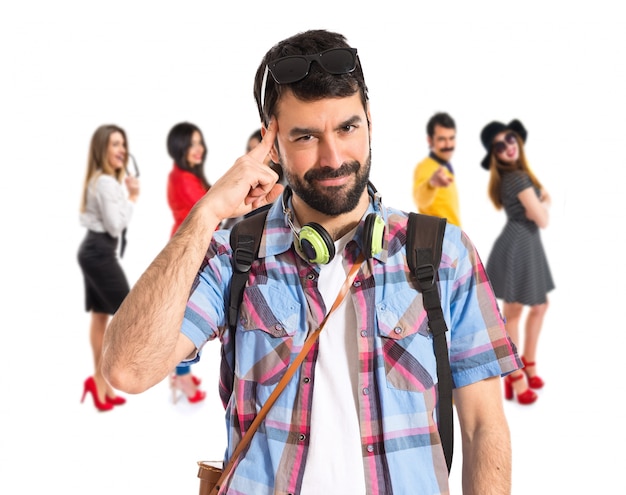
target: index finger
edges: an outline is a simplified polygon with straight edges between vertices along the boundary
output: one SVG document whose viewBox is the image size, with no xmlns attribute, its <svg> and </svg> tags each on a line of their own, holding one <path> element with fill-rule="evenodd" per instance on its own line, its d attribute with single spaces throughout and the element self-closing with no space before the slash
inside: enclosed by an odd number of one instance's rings
<svg viewBox="0 0 626 495">
<path fill-rule="evenodd" d="M 262 127 L 262 131 L 263 135 L 262 140 L 258 145 L 249 152 L 249 156 L 250 156 L 258 161 L 263 162 L 274 144 L 277 133 L 277 123 L 275 118 L 272 118 L 267 128 Z"/>
</svg>

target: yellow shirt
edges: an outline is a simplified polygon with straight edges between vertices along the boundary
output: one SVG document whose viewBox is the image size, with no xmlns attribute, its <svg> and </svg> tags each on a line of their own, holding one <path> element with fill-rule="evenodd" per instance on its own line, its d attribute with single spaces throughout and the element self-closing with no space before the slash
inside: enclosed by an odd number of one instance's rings
<svg viewBox="0 0 626 495">
<path fill-rule="evenodd" d="M 413 198 L 419 213 L 446 218 L 448 222 L 461 227 L 458 193 L 455 180 L 448 187 L 431 187 L 429 181 L 434 172 L 441 166 L 438 162 L 429 156 L 415 166 L 413 181 Z M 452 177 L 454 176 L 446 169 L 446 172 Z"/>
</svg>

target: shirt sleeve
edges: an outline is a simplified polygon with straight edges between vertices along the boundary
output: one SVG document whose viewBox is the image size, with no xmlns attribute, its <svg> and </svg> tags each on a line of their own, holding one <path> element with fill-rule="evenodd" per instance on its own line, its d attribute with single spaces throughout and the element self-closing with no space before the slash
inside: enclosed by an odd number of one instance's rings
<svg viewBox="0 0 626 495">
<path fill-rule="evenodd" d="M 533 184 L 530 178 L 527 174 L 523 172 L 510 174 L 510 182 L 508 186 L 512 196 L 517 196 L 521 192 L 526 189 L 533 187 Z"/>
<path fill-rule="evenodd" d="M 426 210 L 434 201 L 437 189 L 430 186 L 429 181 L 438 166 L 433 160 L 429 160 L 427 159 L 416 166 L 413 179 L 413 197 L 415 204 L 419 210 Z"/>
<path fill-rule="evenodd" d="M 452 225 L 448 225 L 444 242 L 444 255 L 442 259 L 442 273 L 448 274 L 443 289 L 450 305 L 450 360 L 455 386 L 461 387 L 492 376 L 504 375 L 522 367 L 515 346 L 507 334 L 500 310 L 485 269 L 476 248 L 464 232 Z"/>
</svg>

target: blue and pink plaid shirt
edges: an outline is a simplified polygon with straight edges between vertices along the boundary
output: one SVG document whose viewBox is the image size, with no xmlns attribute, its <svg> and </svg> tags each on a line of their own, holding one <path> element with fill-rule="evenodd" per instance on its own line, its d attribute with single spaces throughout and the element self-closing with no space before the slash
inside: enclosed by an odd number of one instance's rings
<svg viewBox="0 0 626 495">
<path fill-rule="evenodd" d="M 383 251 L 362 265 L 349 294 L 356 311 L 360 369 L 358 379 L 362 457 L 368 494 L 448 493 L 448 473 L 436 423 L 437 389 L 436 361 L 421 296 L 411 283 L 405 256 L 407 213 L 382 206 L 380 213 L 387 224 Z M 182 329 L 200 351 L 206 342 L 219 337 L 226 351 L 221 384 L 231 379 L 229 368 L 236 363 L 232 394 L 223 387 L 228 443 L 226 461 L 302 345 L 309 331 L 316 330 L 328 310 L 317 288 L 318 267 L 303 260 L 293 246 L 293 234 L 285 220 L 280 199 L 270 208 L 259 252 L 260 258 L 253 263 L 241 305 L 233 349 L 227 318 L 232 254 L 228 231 L 216 231 L 189 298 Z M 507 335 L 500 312 L 482 263 L 471 241 L 457 226 L 447 225 L 439 274 L 439 288 L 446 323 L 454 387 L 461 387 L 489 377 L 506 374 L 522 366 L 514 346 Z M 223 494 L 299 494 L 307 459 L 316 358 L 319 350 L 316 343 L 257 431 L 246 453 L 236 462 Z M 346 273 L 357 257 L 362 245 L 363 220 L 343 252 Z M 375 210 L 372 204 L 364 217 Z"/>
</svg>

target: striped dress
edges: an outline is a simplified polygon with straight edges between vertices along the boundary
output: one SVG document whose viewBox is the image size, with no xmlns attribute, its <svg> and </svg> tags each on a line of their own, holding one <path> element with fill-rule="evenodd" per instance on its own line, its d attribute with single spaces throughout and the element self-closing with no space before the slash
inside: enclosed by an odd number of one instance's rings
<svg viewBox="0 0 626 495">
<path fill-rule="evenodd" d="M 516 302 L 525 305 L 538 305 L 546 302 L 548 292 L 554 289 L 554 283 L 542 243 L 538 226 L 526 217 L 524 208 L 517 195 L 529 187 L 534 187 L 528 175 L 521 171 L 512 171 L 504 174 L 502 178 L 501 191 L 503 205 L 507 218 L 507 222 L 494 244 L 487 261 L 486 270 L 491 281 L 496 297 L 506 302 Z M 539 196 L 539 191 L 535 189 Z"/>
</svg>

